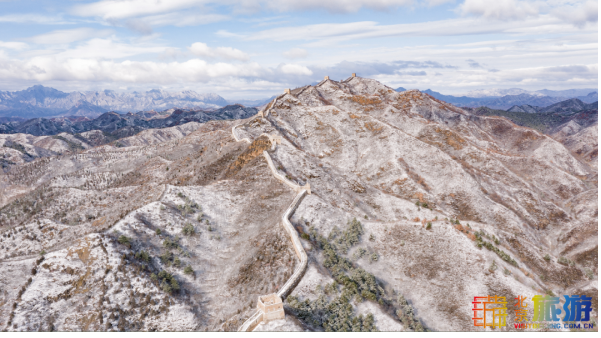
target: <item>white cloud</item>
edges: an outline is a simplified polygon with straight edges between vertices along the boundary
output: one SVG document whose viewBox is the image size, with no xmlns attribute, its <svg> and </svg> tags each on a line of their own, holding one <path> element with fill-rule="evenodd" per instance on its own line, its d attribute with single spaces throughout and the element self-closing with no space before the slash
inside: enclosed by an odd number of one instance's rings
<svg viewBox="0 0 601 338">
<path fill-rule="evenodd" d="M 447 3 L 454 2 L 457 0 L 426 0 L 427 3 L 429 7 L 432 7 L 441 5 Z"/>
<path fill-rule="evenodd" d="M 28 38 L 26 40 L 39 44 L 63 44 L 89 39 L 95 37 L 104 37 L 109 35 L 114 32 L 111 30 L 97 30 L 90 28 L 83 27 L 81 28 L 72 29 L 66 30 L 57 30 L 46 33 Z"/>
<path fill-rule="evenodd" d="M 143 20 L 152 26 L 160 26 L 173 25 L 179 27 L 200 25 L 213 23 L 223 21 L 230 19 L 230 16 L 217 14 L 201 14 L 181 12 L 169 13 L 145 17 Z"/>
<path fill-rule="evenodd" d="M 146 22 L 142 20 L 134 19 L 129 19 L 124 22 L 125 27 L 129 28 L 130 29 L 143 35 L 150 35 L 153 33 L 152 26 L 150 25 Z M 121 24 L 117 21 L 110 20 L 113 25 L 118 26 Z"/>
<path fill-rule="evenodd" d="M 464 0 L 466 1 L 457 8 L 462 15 L 470 15 L 489 19 L 506 21 L 521 20 L 531 17 L 535 17 L 543 15 L 550 15 L 563 21 L 574 25 L 578 27 L 582 27 L 587 23 L 593 23 L 598 21 L 598 2 L 594 0 L 553 0 L 549 1 L 533 0 L 497 0 L 493 1 L 483 0 Z"/>
<path fill-rule="evenodd" d="M 326 1 L 320 0 L 247 0 L 243 1 L 229 0 L 171 0 L 167 1 L 147 0 L 103 0 L 92 3 L 76 5 L 72 8 L 71 12 L 76 15 L 90 17 L 101 17 L 105 19 L 120 19 L 178 11 L 183 9 L 198 8 L 208 5 L 230 6 L 236 12 L 256 12 L 262 10 L 267 10 L 283 12 L 303 10 L 326 10 L 330 12 L 341 13 L 356 12 L 363 8 L 373 9 L 383 11 L 394 7 L 413 5 L 415 0 L 330 0 Z M 428 0 L 432 3 L 447 2 L 443 0 Z"/>
<path fill-rule="evenodd" d="M 71 12 L 76 15 L 88 17 L 101 17 L 105 19 L 121 19 L 134 17 L 144 15 L 151 15 L 179 10 L 184 8 L 188 8 L 200 5 L 207 1 L 187 0 L 171 0 L 167 1 L 147 0 L 102 0 L 97 2 L 77 5 L 73 7 Z"/>
<path fill-rule="evenodd" d="M 126 27 L 134 31 L 144 35 L 149 35 L 153 33 L 153 27 L 168 26 L 184 27 L 185 26 L 195 26 L 209 24 L 230 19 L 230 16 L 215 14 L 201 14 L 186 12 L 172 12 L 170 13 L 160 14 L 147 16 L 136 18 L 120 19 L 110 18 L 106 19 L 108 23 L 114 26 Z"/>
<path fill-rule="evenodd" d="M 228 63 L 211 63 L 198 59 L 193 59 L 183 62 L 123 61 L 119 62 L 108 60 L 77 58 L 70 58 L 65 60 L 51 56 L 42 56 L 24 60 L 0 58 L 0 79 L 7 81 L 35 81 L 47 83 L 51 81 L 97 83 L 101 82 L 110 83 L 112 87 L 126 84 L 145 85 L 163 85 L 201 83 L 222 83 L 229 78 L 245 79 L 255 81 L 267 81 L 273 83 L 286 83 L 289 79 L 313 74 L 307 67 L 291 64 L 284 64 L 274 68 L 268 68 L 261 66 L 257 63 L 234 64 Z"/>
<path fill-rule="evenodd" d="M 167 49 L 163 46 L 142 45 L 134 45 L 120 42 L 109 39 L 92 39 L 73 49 L 71 49 L 58 53 L 56 56 L 61 59 L 81 58 L 94 59 L 118 59 L 146 54 L 155 54 L 163 52 Z"/>
<path fill-rule="evenodd" d="M 48 24 L 59 24 L 57 25 L 71 24 L 72 22 L 65 21 L 62 17 L 58 16 L 49 16 L 30 13 L 24 14 L 16 14 L 0 15 L 0 22 L 13 23 L 25 23 Z"/>
<path fill-rule="evenodd" d="M 166 48 L 164 52 L 158 55 L 159 60 L 165 61 L 166 60 L 174 60 L 178 58 L 182 58 L 187 56 L 187 53 L 182 52 L 179 48 Z"/>
<path fill-rule="evenodd" d="M 249 58 L 248 54 L 236 49 L 229 47 L 221 47 L 211 48 L 206 43 L 196 42 L 191 45 L 188 49 L 194 54 L 198 56 L 207 58 L 211 59 L 216 58 L 220 58 L 228 60 L 234 60 L 247 61 Z"/>
<path fill-rule="evenodd" d="M 529 16 L 538 15 L 540 10 L 541 4 L 540 2 L 535 2 L 515 0 L 497 0 L 493 1 L 483 0 L 465 0 L 465 2 L 458 7 L 463 15 L 474 15 L 490 19 L 503 20 L 510 20 L 523 19 Z"/>
<path fill-rule="evenodd" d="M 308 76 L 313 74 L 313 72 L 309 69 L 307 67 L 295 64 L 283 64 L 285 65 L 280 65 L 278 68 L 283 72 L 281 73 L 292 75 L 306 75 Z"/>
<path fill-rule="evenodd" d="M 376 22 L 371 21 L 344 23 L 329 23 L 290 27 L 283 27 L 260 31 L 246 36 L 246 40 L 262 40 L 285 41 L 303 40 L 307 41 L 314 40 L 320 40 L 324 41 L 321 46 L 331 45 L 332 42 L 395 36 L 441 36 L 508 33 L 522 33 L 531 28 L 538 29 L 543 26 L 553 26 L 545 29 L 556 28 L 564 32 L 574 31 L 574 28 L 562 26 L 559 20 L 548 17 L 542 17 L 524 21 L 511 25 L 501 22 L 494 22 L 481 18 L 464 18 L 405 24 L 381 25 Z"/>
<path fill-rule="evenodd" d="M 589 22 L 598 22 L 598 1 L 590 1 L 590 0 L 583 3 L 567 4 L 551 10 L 551 14 L 555 15 L 555 16 L 573 24 L 579 27 L 583 26 Z"/>
<path fill-rule="evenodd" d="M 15 50 L 22 50 L 27 48 L 29 46 L 25 43 L 21 42 L 6 42 L 0 41 L 0 48 L 3 48 Z"/>
<path fill-rule="evenodd" d="M 230 32 L 226 30 L 218 30 L 215 34 L 216 36 L 226 38 L 245 38 L 246 36 L 242 34 L 238 34 Z"/>
<path fill-rule="evenodd" d="M 306 58 L 308 54 L 306 50 L 305 49 L 297 48 L 293 48 L 284 52 L 283 51 L 283 56 L 289 59 L 293 59 Z"/>
<path fill-rule="evenodd" d="M 356 12 L 363 8 L 373 9 L 383 11 L 387 9 L 403 6 L 411 5 L 415 2 L 412 0 L 328 0 L 326 1 L 320 0 L 255 0 L 248 3 L 254 3 L 254 7 L 258 8 L 263 7 L 276 11 L 286 12 L 284 11 L 309 10 L 318 10 L 320 9 L 335 13 L 347 13 Z"/>
</svg>

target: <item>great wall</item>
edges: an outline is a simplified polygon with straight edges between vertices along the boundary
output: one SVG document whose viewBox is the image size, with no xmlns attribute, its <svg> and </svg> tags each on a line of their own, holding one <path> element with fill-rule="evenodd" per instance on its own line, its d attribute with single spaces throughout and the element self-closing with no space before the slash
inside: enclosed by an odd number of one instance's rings
<svg viewBox="0 0 601 338">
<path fill-rule="evenodd" d="M 303 248 L 298 234 L 288 219 L 296 209 L 306 194 L 311 194 L 309 182 L 305 186 L 301 186 L 287 179 L 277 171 L 270 156 L 266 151 L 262 151 L 264 156 L 274 177 L 283 182 L 297 192 L 297 195 L 285 212 L 282 217 L 282 223 L 286 231 L 289 235 L 296 253 L 300 262 L 292 275 L 276 294 L 265 295 L 259 297 L 258 302 L 257 311 L 248 319 L 244 322 L 238 330 L 240 332 L 252 331 L 260 322 L 276 319 L 284 318 L 282 300 L 286 298 L 303 277 L 307 267 L 307 255 Z M 277 144 L 281 144 L 281 137 L 263 134 L 260 136 L 267 136 L 270 140 L 272 144 L 272 150 L 274 150 Z M 241 125 L 237 125 L 232 128 L 232 135 L 237 142 L 243 141 L 251 144 L 251 140 L 247 138 L 240 139 L 236 134 L 236 128 Z M 274 303 L 266 304 L 262 301 L 269 298 Z M 273 309 L 265 305 L 271 305 L 276 307 Z M 257 115 L 263 117 L 262 111 Z M 274 310 L 276 312 L 270 312 L 266 309 Z"/>
</svg>

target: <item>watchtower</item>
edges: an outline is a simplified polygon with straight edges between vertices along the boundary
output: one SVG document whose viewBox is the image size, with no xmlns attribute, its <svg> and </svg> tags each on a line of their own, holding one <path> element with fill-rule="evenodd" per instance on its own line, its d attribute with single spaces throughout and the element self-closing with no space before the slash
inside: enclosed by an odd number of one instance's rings
<svg viewBox="0 0 601 338">
<path fill-rule="evenodd" d="M 285 315 L 282 300 L 276 293 L 262 296 L 258 296 L 258 302 L 257 306 L 259 310 L 263 313 L 263 322 L 267 322 L 272 320 L 281 319 L 285 319 Z"/>
</svg>

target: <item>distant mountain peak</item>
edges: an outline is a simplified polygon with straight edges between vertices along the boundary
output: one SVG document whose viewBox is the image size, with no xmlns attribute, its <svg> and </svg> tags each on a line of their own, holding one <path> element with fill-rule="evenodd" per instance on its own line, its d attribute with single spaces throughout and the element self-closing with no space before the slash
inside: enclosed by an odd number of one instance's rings
<svg viewBox="0 0 601 338">
<path fill-rule="evenodd" d="M 198 93 L 192 90 L 186 90 L 178 92 L 170 92 L 163 89 L 151 89 L 145 92 L 120 93 L 107 89 L 100 91 L 93 91 L 65 93 L 50 87 L 45 87 L 41 85 L 36 85 L 21 91 L 1 93 L 2 103 L 0 110 L 0 116 L 15 116 L 28 118 L 62 116 L 66 115 L 73 116 L 84 116 L 95 117 L 104 112 L 111 110 L 122 112 L 132 111 L 165 110 L 173 107 L 184 108 L 191 108 L 214 109 L 227 105 L 227 101 L 222 97 L 214 93 Z"/>
</svg>

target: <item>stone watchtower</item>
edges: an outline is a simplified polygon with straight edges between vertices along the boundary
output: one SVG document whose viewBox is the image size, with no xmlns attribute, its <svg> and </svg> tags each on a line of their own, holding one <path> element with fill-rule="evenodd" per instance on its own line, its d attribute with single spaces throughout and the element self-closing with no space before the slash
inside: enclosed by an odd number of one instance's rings
<svg viewBox="0 0 601 338">
<path fill-rule="evenodd" d="M 285 315 L 283 307 L 282 299 L 275 293 L 258 297 L 258 301 L 257 308 L 262 312 L 263 316 L 263 322 L 267 322 L 272 320 L 281 319 L 285 319 Z"/>
</svg>

